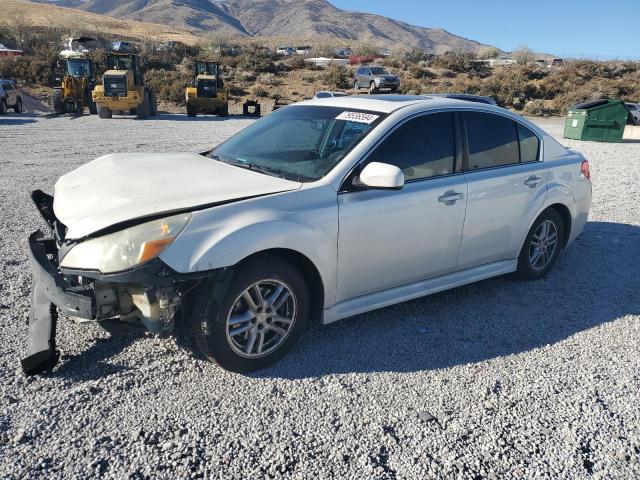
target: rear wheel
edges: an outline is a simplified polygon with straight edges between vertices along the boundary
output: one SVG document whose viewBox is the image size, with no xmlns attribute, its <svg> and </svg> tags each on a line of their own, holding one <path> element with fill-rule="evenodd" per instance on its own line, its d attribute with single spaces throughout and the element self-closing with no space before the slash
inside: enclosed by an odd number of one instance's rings
<svg viewBox="0 0 640 480">
<path fill-rule="evenodd" d="M 108 108 L 104 106 L 99 106 L 97 107 L 97 111 L 99 118 L 106 119 L 112 118 L 112 111 Z"/>
<path fill-rule="evenodd" d="M 63 93 L 61 89 L 54 89 L 52 93 L 52 105 L 55 113 L 59 115 L 60 114 L 64 113 L 63 110 Z"/>
<path fill-rule="evenodd" d="M 142 104 L 141 105 L 137 107 L 137 118 L 140 119 L 147 119 L 149 116 L 150 109 L 150 105 L 149 92 L 145 90 Z"/>
<path fill-rule="evenodd" d="M 354 83 L 354 90 L 358 91 L 359 89 L 359 82 L 356 80 Z"/>
<path fill-rule="evenodd" d="M 188 104 L 187 105 L 187 114 L 189 117 L 193 117 L 197 116 L 197 109 L 195 106 Z"/>
<path fill-rule="evenodd" d="M 156 95 L 154 90 L 149 90 L 150 106 L 150 116 L 156 117 L 157 113 L 157 100 Z"/>
<path fill-rule="evenodd" d="M 7 104 L 5 99 L 0 99 L 0 115 L 5 115 L 7 111 Z"/>
<path fill-rule="evenodd" d="M 547 209 L 540 215 L 531 228 L 522 248 L 518 261 L 518 266 L 517 273 L 522 279 L 533 280 L 544 277 L 552 268 L 556 262 L 564 241 L 565 231 L 562 219 L 556 210 L 552 209 Z"/>
<path fill-rule="evenodd" d="M 85 103 L 90 113 L 95 115 L 97 112 L 97 108 L 96 104 L 93 100 L 92 96 L 92 92 L 88 90 L 86 96 L 86 98 Z"/>
<path fill-rule="evenodd" d="M 217 114 L 222 117 L 226 117 L 229 115 L 229 111 L 228 104 L 227 104 L 222 107 L 219 108 Z"/>
<path fill-rule="evenodd" d="M 202 354 L 228 370 L 239 372 L 253 371 L 273 364 L 290 350 L 302 334 L 309 314 L 309 293 L 304 277 L 293 265 L 276 257 L 266 257 L 240 265 L 234 271 L 233 278 L 219 305 L 214 299 L 213 287 L 209 282 L 197 292 L 189 320 L 189 330 L 196 346 Z"/>
<path fill-rule="evenodd" d="M 23 109 L 23 106 L 21 98 L 18 98 L 14 107 L 13 108 L 14 112 L 17 113 L 22 113 Z"/>
</svg>

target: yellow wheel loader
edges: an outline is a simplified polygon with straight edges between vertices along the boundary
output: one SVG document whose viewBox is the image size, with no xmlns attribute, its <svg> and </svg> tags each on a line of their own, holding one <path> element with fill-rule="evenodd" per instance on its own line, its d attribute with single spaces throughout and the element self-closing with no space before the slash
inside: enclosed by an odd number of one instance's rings
<svg viewBox="0 0 640 480">
<path fill-rule="evenodd" d="M 60 53 L 54 69 L 54 87 L 52 93 L 52 105 L 56 114 L 72 113 L 82 114 L 86 106 L 91 114 L 97 113 L 96 105 L 92 99 L 92 92 L 96 84 L 94 62 L 87 56 L 88 51 L 84 45 L 95 39 L 89 37 L 69 38 L 68 47 Z"/>
<path fill-rule="evenodd" d="M 194 80 L 191 86 L 186 88 L 185 94 L 187 113 L 189 117 L 194 117 L 199 113 L 207 113 L 216 114 L 220 116 L 228 116 L 229 111 L 228 104 L 228 92 L 221 77 L 219 64 L 215 62 L 201 61 L 196 61 L 194 70 Z"/>
<path fill-rule="evenodd" d="M 114 112 L 119 114 L 126 112 L 140 119 L 144 119 L 157 114 L 157 102 L 154 90 L 145 84 L 144 77 L 140 68 L 138 55 L 132 53 L 127 45 L 117 41 L 113 51 L 107 55 L 107 70 L 102 77 L 102 84 L 98 84 L 93 91 L 93 99 L 97 106 L 99 118 L 111 118 Z"/>
</svg>

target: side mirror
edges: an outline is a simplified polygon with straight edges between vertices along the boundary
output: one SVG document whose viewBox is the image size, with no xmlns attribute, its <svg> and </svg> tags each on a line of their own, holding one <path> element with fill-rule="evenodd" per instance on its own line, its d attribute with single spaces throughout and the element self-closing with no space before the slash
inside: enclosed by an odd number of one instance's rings
<svg viewBox="0 0 640 480">
<path fill-rule="evenodd" d="M 359 176 L 360 183 L 372 188 L 383 189 L 400 189 L 404 186 L 405 180 L 403 171 L 395 165 L 377 162 L 371 162 L 363 169 Z"/>
</svg>

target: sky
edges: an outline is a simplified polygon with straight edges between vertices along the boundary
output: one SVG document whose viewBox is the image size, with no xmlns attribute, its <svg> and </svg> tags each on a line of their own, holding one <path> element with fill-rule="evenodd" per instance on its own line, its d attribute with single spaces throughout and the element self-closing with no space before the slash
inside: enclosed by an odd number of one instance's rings
<svg viewBox="0 0 640 480">
<path fill-rule="evenodd" d="M 454 34 L 495 46 L 506 51 L 513 51 L 524 44 L 538 53 L 549 53 L 561 57 L 579 57 L 606 59 L 640 59 L 640 0 L 460 0 L 329 0 L 332 4 L 343 9 L 380 14 L 418 26 L 442 28 Z"/>
</svg>

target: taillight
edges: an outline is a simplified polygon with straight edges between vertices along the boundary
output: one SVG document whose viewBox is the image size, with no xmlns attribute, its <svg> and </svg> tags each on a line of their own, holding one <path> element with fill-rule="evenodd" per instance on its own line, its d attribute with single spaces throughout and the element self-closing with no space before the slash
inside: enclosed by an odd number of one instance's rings
<svg viewBox="0 0 640 480">
<path fill-rule="evenodd" d="M 587 160 L 583 160 L 581 164 L 581 172 L 584 177 L 589 180 L 590 180 L 591 176 L 590 172 L 589 163 Z"/>
</svg>

